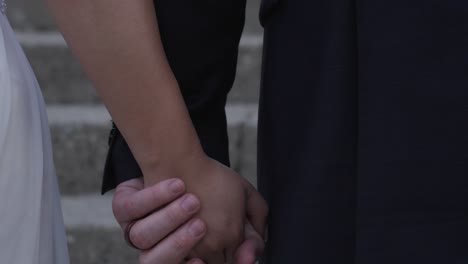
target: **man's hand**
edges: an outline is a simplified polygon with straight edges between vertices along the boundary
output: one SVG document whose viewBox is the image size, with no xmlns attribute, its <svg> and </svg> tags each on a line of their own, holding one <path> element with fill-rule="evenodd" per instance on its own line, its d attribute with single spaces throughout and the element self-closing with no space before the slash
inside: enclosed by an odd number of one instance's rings
<svg viewBox="0 0 468 264">
<path fill-rule="evenodd" d="M 176 179 L 170 179 L 145 189 L 142 179 L 133 179 L 118 185 L 113 200 L 113 208 L 114 216 L 124 231 L 127 226 L 134 223 L 129 232 L 129 238 L 134 246 L 141 249 L 140 258 L 140 263 L 145 264 L 155 263 L 176 264 L 184 263 L 191 264 L 203 264 L 204 262 L 196 258 L 184 260 L 192 249 L 204 236 L 206 232 L 206 224 L 201 220 L 192 216 L 200 210 L 199 200 L 192 194 L 185 194 L 185 187 L 183 181 Z"/>
</svg>

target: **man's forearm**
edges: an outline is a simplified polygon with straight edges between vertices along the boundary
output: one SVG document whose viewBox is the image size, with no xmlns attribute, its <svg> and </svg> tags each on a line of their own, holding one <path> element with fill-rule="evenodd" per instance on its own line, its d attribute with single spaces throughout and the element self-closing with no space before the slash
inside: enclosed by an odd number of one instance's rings
<svg viewBox="0 0 468 264">
<path fill-rule="evenodd" d="M 119 0 L 48 0 L 48 4 L 66 40 L 95 86 L 112 116 L 128 143 L 144 174 L 151 171 L 160 170 L 157 180 L 154 175 L 144 175 L 146 183 L 150 184 L 169 177 L 183 177 L 183 175 L 171 175 L 184 168 L 184 161 L 204 155 L 188 114 L 176 80 L 168 64 L 160 38 L 152 0 L 129 1 Z"/>
</svg>

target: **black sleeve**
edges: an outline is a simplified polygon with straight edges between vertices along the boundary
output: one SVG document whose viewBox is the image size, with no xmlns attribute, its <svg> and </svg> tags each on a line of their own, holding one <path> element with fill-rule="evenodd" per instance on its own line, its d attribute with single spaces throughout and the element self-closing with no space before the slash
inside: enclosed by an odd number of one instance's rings
<svg viewBox="0 0 468 264">
<path fill-rule="evenodd" d="M 179 84 L 181 91 L 204 150 L 209 156 L 229 166 L 227 127 L 225 113 L 226 97 L 233 84 L 235 76 L 239 42 L 244 24 L 245 16 L 245 0 L 159 0 L 155 3 L 161 37 L 169 63 Z M 105 165 L 102 189 L 103 193 L 114 188 L 120 183 L 133 178 L 141 177 L 142 173 L 127 144 L 115 126 L 111 132 L 109 143 L 109 150 Z"/>
</svg>

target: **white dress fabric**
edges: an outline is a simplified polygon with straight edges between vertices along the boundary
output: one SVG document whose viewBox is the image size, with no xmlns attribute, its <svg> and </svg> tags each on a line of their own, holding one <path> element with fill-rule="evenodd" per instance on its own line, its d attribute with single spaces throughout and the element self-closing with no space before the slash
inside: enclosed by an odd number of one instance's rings
<svg viewBox="0 0 468 264">
<path fill-rule="evenodd" d="M 61 210 L 60 199 L 53 161 L 51 141 L 45 107 L 39 86 L 32 70 L 26 58 L 4 13 L 5 5 L 4 0 L 0 0 L 0 34 L 0 263 L 23 264 L 68 264 L 69 260 L 65 232 Z"/>
</svg>

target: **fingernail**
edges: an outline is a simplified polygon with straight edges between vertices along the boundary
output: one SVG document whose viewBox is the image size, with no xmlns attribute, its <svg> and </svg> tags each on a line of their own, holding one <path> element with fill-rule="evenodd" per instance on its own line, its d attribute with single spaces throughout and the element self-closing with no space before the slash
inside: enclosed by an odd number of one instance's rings
<svg viewBox="0 0 468 264">
<path fill-rule="evenodd" d="M 170 184 L 170 190 L 175 194 L 181 193 L 184 189 L 183 183 L 179 180 L 175 179 L 177 180 L 173 180 Z"/>
<path fill-rule="evenodd" d="M 191 223 L 188 230 L 191 235 L 195 237 L 197 237 L 201 235 L 205 232 L 205 226 L 203 222 L 200 220 L 198 219 Z"/>
<path fill-rule="evenodd" d="M 187 195 L 182 202 L 182 208 L 188 212 L 192 212 L 198 209 L 199 203 L 197 199 L 192 195 Z"/>
</svg>

